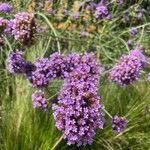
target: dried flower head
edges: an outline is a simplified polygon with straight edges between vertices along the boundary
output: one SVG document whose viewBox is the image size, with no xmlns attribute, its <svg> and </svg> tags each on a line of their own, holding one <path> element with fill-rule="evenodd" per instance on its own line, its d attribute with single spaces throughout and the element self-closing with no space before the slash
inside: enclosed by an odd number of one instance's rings
<svg viewBox="0 0 150 150">
<path fill-rule="evenodd" d="M 15 19 L 13 20 L 12 31 L 12 35 L 14 35 L 15 39 L 23 43 L 24 44 L 28 44 L 32 42 L 34 38 L 36 31 L 36 26 L 35 22 L 34 15 L 33 13 L 21 12 L 15 15 Z"/>
</svg>

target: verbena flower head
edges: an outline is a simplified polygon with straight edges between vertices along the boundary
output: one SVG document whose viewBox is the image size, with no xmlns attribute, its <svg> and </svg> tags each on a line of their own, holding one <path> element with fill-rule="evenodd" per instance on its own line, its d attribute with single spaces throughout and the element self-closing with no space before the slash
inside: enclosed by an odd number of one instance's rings
<svg viewBox="0 0 150 150">
<path fill-rule="evenodd" d="M 31 82 L 33 87 L 42 87 L 47 86 L 50 80 L 58 78 L 61 79 L 63 79 L 68 75 L 69 71 L 68 64 L 67 60 L 64 60 L 64 56 L 59 54 L 60 53 L 55 53 L 51 55 L 50 58 L 43 58 L 36 61 L 35 64 L 36 70 L 31 72 L 28 76 L 29 81 Z"/>
<path fill-rule="evenodd" d="M 12 29 L 14 21 L 12 20 L 14 19 L 9 19 L 11 20 L 8 20 L 6 29 L 4 31 L 5 33 L 12 34 L 12 30 L 14 29 Z"/>
<path fill-rule="evenodd" d="M 65 8 L 62 9 L 62 14 L 65 16 L 69 15 L 68 14 L 68 10 Z"/>
<path fill-rule="evenodd" d="M 116 0 L 117 4 L 120 6 L 123 4 L 123 0 Z"/>
<path fill-rule="evenodd" d="M 150 83 L 150 73 L 148 73 L 147 78 L 147 79 Z"/>
<path fill-rule="evenodd" d="M 48 58 L 44 58 L 37 60 L 34 64 L 36 69 L 28 74 L 27 75 L 27 76 L 29 80 L 32 84 L 33 87 L 40 87 L 47 86 L 49 82 L 50 78 L 50 73 L 51 69 L 50 66 L 50 62 Z"/>
<path fill-rule="evenodd" d="M 115 115 L 112 119 L 112 127 L 113 131 L 117 132 L 115 133 L 119 133 L 123 132 L 126 127 L 128 122 L 126 118 L 122 117 L 120 117 L 116 115 L 116 117 Z"/>
<path fill-rule="evenodd" d="M 138 9 L 136 13 L 136 18 L 138 19 L 142 19 L 143 18 L 146 11 L 145 9 Z"/>
<path fill-rule="evenodd" d="M 8 20 L 7 20 L 2 17 L 0 17 L 0 34 L 4 31 L 7 26 L 7 24 Z"/>
<path fill-rule="evenodd" d="M 64 56 L 56 52 L 57 53 L 53 53 L 50 57 L 49 60 L 50 58 L 50 65 L 51 71 L 50 78 L 55 79 L 56 78 L 63 79 L 64 77 L 64 72 L 66 68 L 66 65 L 64 61 Z"/>
<path fill-rule="evenodd" d="M 25 73 L 25 69 L 26 61 L 24 60 L 22 52 L 18 51 L 14 52 L 10 52 L 10 54 L 9 54 L 7 59 L 6 62 L 6 67 L 10 73 L 14 74 L 17 73 Z"/>
<path fill-rule="evenodd" d="M 11 12 L 12 8 L 12 6 L 10 4 L 6 3 L 0 3 L 0 12 L 4 13 L 8 13 Z"/>
<path fill-rule="evenodd" d="M 147 61 L 147 57 L 142 53 L 142 51 L 141 47 L 138 46 L 130 52 L 130 55 L 134 56 L 140 60 L 143 67 L 145 66 Z"/>
<path fill-rule="evenodd" d="M 142 65 L 141 60 L 136 57 L 132 55 L 125 55 L 121 57 L 116 65 L 115 65 L 110 73 L 109 78 L 110 80 L 118 84 L 119 85 L 123 86 L 128 85 L 139 79 L 141 68 L 142 70 Z"/>
<path fill-rule="evenodd" d="M 78 12 L 74 12 L 72 15 L 72 19 L 75 20 L 79 19 L 80 15 L 80 13 Z"/>
<path fill-rule="evenodd" d="M 48 13 L 53 16 L 56 14 L 56 10 L 55 10 L 51 8 L 48 10 Z"/>
<path fill-rule="evenodd" d="M 133 45 L 133 41 L 132 40 L 128 40 L 127 43 L 127 44 L 129 48 L 130 49 L 131 49 Z"/>
<path fill-rule="evenodd" d="M 88 33 L 86 31 L 82 31 L 81 33 L 81 37 L 87 37 Z"/>
<path fill-rule="evenodd" d="M 135 36 L 138 32 L 137 28 L 134 28 L 134 27 L 130 29 L 130 34 L 133 36 Z"/>
<path fill-rule="evenodd" d="M 32 13 L 25 12 L 21 12 L 15 15 L 15 19 L 13 20 L 12 31 L 12 35 L 14 35 L 15 39 L 23 43 L 24 44 L 28 44 L 32 42 L 30 41 L 33 41 L 36 30 L 36 26 L 34 18 L 34 14 Z"/>
<path fill-rule="evenodd" d="M 47 111 L 48 107 L 48 104 L 44 95 L 44 92 L 40 90 L 37 91 L 35 91 L 32 95 L 32 100 L 34 109 L 35 108 L 40 108 L 45 111 Z"/>
<path fill-rule="evenodd" d="M 97 95 L 98 86 L 100 69 L 96 62 L 94 55 L 92 53 L 90 54 L 85 54 L 81 56 L 78 55 L 74 58 L 72 54 L 72 60 L 74 60 L 73 70 L 67 77 L 64 81 L 64 83 L 63 87 L 60 92 L 60 94 L 58 97 L 58 102 L 54 104 L 53 104 L 52 108 L 54 111 L 54 117 L 56 121 L 56 126 L 59 130 L 63 132 L 64 136 L 64 137 L 69 145 L 72 144 L 77 144 L 78 146 L 82 145 L 91 144 L 93 140 L 93 136 L 95 135 L 95 130 L 98 128 L 103 128 L 103 126 L 104 122 L 102 113 L 98 111 L 100 111 L 101 106 L 99 103 L 99 99 L 100 99 Z"/>
<path fill-rule="evenodd" d="M 103 19 L 108 17 L 109 16 L 109 12 L 107 7 L 104 3 L 100 2 L 101 3 L 97 4 L 95 11 L 95 14 L 96 18 Z"/>
<path fill-rule="evenodd" d="M 95 10 L 95 9 L 97 5 L 95 2 L 90 2 L 86 7 L 86 9 L 91 11 Z"/>
</svg>

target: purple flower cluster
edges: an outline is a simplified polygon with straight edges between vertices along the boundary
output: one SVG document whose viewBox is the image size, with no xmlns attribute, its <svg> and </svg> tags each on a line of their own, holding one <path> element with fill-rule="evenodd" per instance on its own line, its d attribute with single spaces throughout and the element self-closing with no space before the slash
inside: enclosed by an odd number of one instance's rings
<svg viewBox="0 0 150 150">
<path fill-rule="evenodd" d="M 33 87 L 41 87 L 46 86 L 48 85 L 50 73 L 49 72 L 51 71 L 50 64 L 50 60 L 47 58 L 43 58 L 38 60 L 33 64 L 35 64 L 36 70 L 33 71 L 28 74 L 27 76 L 29 80 L 32 84 Z"/>
<path fill-rule="evenodd" d="M 52 106 L 54 118 L 56 122 L 56 126 L 59 130 L 63 132 L 64 137 L 69 145 L 72 144 L 77 144 L 77 146 L 89 144 L 93 143 L 93 138 L 96 133 L 95 130 L 99 128 L 99 129 L 103 129 L 104 121 L 103 113 L 100 112 L 102 106 L 99 102 L 100 98 L 97 94 L 99 81 L 99 77 L 103 70 L 97 63 L 95 57 L 93 53 L 83 54 L 82 55 L 76 54 L 70 54 L 66 56 L 56 53 L 52 54 L 49 58 L 44 58 L 37 60 L 34 64 L 30 62 L 25 60 L 22 53 L 18 51 L 14 52 L 11 52 L 8 57 L 6 62 L 7 68 L 10 73 L 21 73 L 26 74 L 33 87 L 40 87 L 47 86 L 49 81 L 57 78 L 64 79 L 64 84 L 61 90 L 59 95 L 55 101 Z M 32 100 L 34 108 L 42 108 L 45 112 L 48 108 L 48 103 L 46 99 L 42 90 L 37 90 L 32 95 Z M 127 124 L 127 120 L 121 117 L 115 116 L 112 121 L 113 130 L 119 133 L 123 131 Z M 130 63 L 129 64 L 137 61 L 142 63 L 143 58 L 139 52 L 137 54 L 137 50 L 133 50 L 130 55 L 135 59 L 132 60 L 128 59 L 132 62 L 126 61 Z M 127 58 L 129 56 L 123 56 Z M 134 66 L 132 69 L 134 70 Z"/>
<path fill-rule="evenodd" d="M 11 12 L 12 8 L 12 6 L 10 4 L 6 3 L 0 3 L 0 12 L 4 13 L 8 13 Z"/>
<path fill-rule="evenodd" d="M 33 42 L 34 35 L 36 31 L 36 26 L 34 18 L 34 14 L 25 12 L 23 12 L 16 14 L 15 17 L 11 22 L 12 28 L 11 26 L 12 30 L 11 28 L 12 32 L 12 34 L 15 38 L 17 40 L 23 43 L 23 44 L 27 44 L 31 42 L 32 40 Z"/>
<path fill-rule="evenodd" d="M 33 71 L 27 76 L 29 80 L 32 84 L 33 87 L 42 87 L 47 86 L 50 80 L 58 78 L 61 79 L 63 79 L 69 76 L 69 73 L 74 69 L 75 63 L 77 60 L 77 56 L 74 56 L 74 54 L 71 54 L 67 56 L 60 55 L 59 53 L 55 53 L 51 55 L 50 58 L 43 58 L 38 60 L 34 63 L 36 68 L 37 69 Z"/>
<path fill-rule="evenodd" d="M 78 12 L 74 12 L 72 15 L 72 19 L 75 20 L 79 19 L 80 15 L 80 13 Z"/>
<path fill-rule="evenodd" d="M 13 23 L 13 19 L 9 19 L 11 20 L 8 20 L 6 30 L 5 28 L 5 33 L 11 34 L 13 29 L 12 30 Z"/>
<path fill-rule="evenodd" d="M 115 65 L 110 73 L 109 78 L 111 80 L 119 85 L 123 86 L 128 85 L 139 79 L 140 73 L 141 70 L 144 64 L 144 62 L 146 58 L 141 52 L 137 50 L 133 50 L 129 55 L 124 55 L 120 58 L 118 63 Z"/>
<path fill-rule="evenodd" d="M 26 62 L 24 58 L 23 59 L 23 55 L 22 52 L 18 51 L 16 52 L 10 52 L 10 54 L 9 54 L 7 59 L 6 62 L 6 66 L 9 72 L 13 74 L 18 73 L 25 73 L 25 68 Z"/>
<path fill-rule="evenodd" d="M 119 133 L 123 132 L 123 131 L 126 127 L 128 122 L 126 118 L 122 117 L 120 117 L 116 115 L 116 117 L 115 115 L 112 119 L 112 127 L 113 131 L 117 132 L 115 133 Z"/>
<path fill-rule="evenodd" d="M 139 46 L 135 46 L 137 47 L 131 51 L 130 54 L 131 55 L 139 59 L 141 63 L 142 67 L 144 67 L 146 65 L 147 61 L 147 57 L 142 53 L 143 49 L 142 47 L 138 45 Z"/>
<path fill-rule="evenodd" d="M 138 32 L 137 28 L 134 28 L 134 27 L 130 29 L 130 34 L 133 36 L 135 36 Z"/>
<path fill-rule="evenodd" d="M 35 70 L 35 66 L 34 64 L 30 62 L 25 60 L 23 56 L 23 53 L 22 52 L 17 50 L 16 52 L 10 52 L 6 61 L 6 67 L 9 72 L 13 74 L 23 73 L 24 74 L 29 74 L 33 71 Z"/>
<path fill-rule="evenodd" d="M 110 19 L 111 19 L 111 14 L 109 14 L 108 8 L 106 4 L 106 1 L 100 1 L 102 2 L 98 3 L 95 9 L 95 14 L 96 18 L 101 19 L 105 19 L 103 18 Z"/>
<path fill-rule="evenodd" d="M 32 95 L 32 100 L 34 109 L 35 108 L 40 108 L 44 110 L 45 111 L 47 111 L 48 105 L 48 104 L 44 95 L 44 92 L 40 90 L 37 90 L 39 91 L 35 91 Z"/>
<path fill-rule="evenodd" d="M 83 31 L 81 33 L 81 37 L 87 37 L 88 33 L 89 32 Z"/>
<path fill-rule="evenodd" d="M 150 83 L 150 73 L 148 73 L 147 79 Z"/>
<path fill-rule="evenodd" d="M 29 75 L 28 73 L 28 78 L 30 82 L 31 82 L 33 87 L 42 87 L 47 86 L 50 80 L 57 78 L 63 78 L 64 74 L 63 72 L 63 68 L 66 69 L 66 66 L 64 64 L 63 56 L 57 53 L 54 53 L 54 54 L 49 57 L 51 58 L 43 58 L 38 60 L 34 63 L 36 68 L 36 70 L 32 71 Z"/>
<path fill-rule="evenodd" d="M 64 137 L 68 142 L 69 146 L 71 144 L 77 144 L 78 146 L 82 145 L 91 144 L 93 140 L 93 136 L 95 135 L 95 130 L 98 128 L 103 128 L 103 126 L 104 122 L 102 113 L 98 111 L 100 111 L 101 106 L 99 103 L 99 99 L 100 99 L 97 95 L 98 85 L 99 81 L 99 77 L 101 70 L 96 61 L 94 56 L 91 52 L 90 54 L 79 55 L 75 55 L 75 58 L 73 57 L 74 55 L 67 56 L 73 60 L 74 58 L 74 68 L 65 79 L 64 82 L 63 88 L 61 89 L 60 94 L 58 98 L 58 102 L 55 104 L 53 104 L 52 108 L 54 112 L 54 118 L 56 121 L 56 126 L 59 130 L 63 132 L 64 136 Z"/>
<path fill-rule="evenodd" d="M 123 0 L 116 0 L 117 4 L 120 6 L 123 4 Z"/>
<path fill-rule="evenodd" d="M 138 19 L 142 19 L 143 18 L 146 11 L 145 9 L 141 9 L 139 8 L 136 12 L 136 16 L 134 16 Z"/>
<path fill-rule="evenodd" d="M 97 5 L 95 2 L 89 2 L 89 3 L 86 7 L 87 10 L 91 11 L 95 10 L 95 9 Z"/>
</svg>

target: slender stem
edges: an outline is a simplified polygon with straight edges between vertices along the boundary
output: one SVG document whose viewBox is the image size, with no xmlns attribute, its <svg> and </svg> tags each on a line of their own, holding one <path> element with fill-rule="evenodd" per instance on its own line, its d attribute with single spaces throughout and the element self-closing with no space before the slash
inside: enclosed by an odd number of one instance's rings
<svg viewBox="0 0 150 150">
<path fill-rule="evenodd" d="M 61 53 L 60 48 L 60 44 L 58 38 L 59 37 L 57 33 L 52 24 L 48 19 L 43 13 L 38 12 L 37 14 L 45 19 L 45 20 L 53 32 L 56 38 L 57 44 L 58 52 Z"/>
<path fill-rule="evenodd" d="M 59 139 L 54 145 L 51 149 L 52 150 L 54 150 L 57 146 L 62 140 L 64 135 L 62 135 Z"/>
<path fill-rule="evenodd" d="M 48 100 L 50 100 L 57 95 L 58 95 L 59 92 L 57 92 L 57 93 L 47 99 Z"/>
<path fill-rule="evenodd" d="M 104 108 L 104 105 L 101 109 L 112 119 L 113 118 L 109 112 Z"/>
<path fill-rule="evenodd" d="M 102 73 L 102 75 L 104 75 L 112 71 L 112 67 L 111 69 L 107 70 Z"/>
<path fill-rule="evenodd" d="M 5 40 L 10 50 L 13 51 L 10 43 L 7 38 L 3 35 L 2 36 Z"/>
</svg>

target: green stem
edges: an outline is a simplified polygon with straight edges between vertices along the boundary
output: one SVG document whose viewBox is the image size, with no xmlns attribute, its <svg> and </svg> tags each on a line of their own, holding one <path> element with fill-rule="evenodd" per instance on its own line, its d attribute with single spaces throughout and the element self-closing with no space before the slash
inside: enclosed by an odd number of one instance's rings
<svg viewBox="0 0 150 150">
<path fill-rule="evenodd" d="M 64 135 L 62 135 L 54 145 L 51 149 L 51 150 L 55 150 L 55 149 L 60 142 L 62 141 Z"/>
<path fill-rule="evenodd" d="M 5 40 L 10 50 L 13 51 L 10 43 L 7 38 L 3 35 L 2 36 Z"/>
<path fill-rule="evenodd" d="M 55 36 L 56 37 L 58 37 L 58 35 L 52 24 L 48 19 L 43 13 L 37 12 L 37 16 L 38 15 L 44 18 L 47 23 L 53 32 Z M 61 53 L 60 48 L 60 44 L 58 39 L 56 38 L 57 43 L 58 52 Z"/>
<path fill-rule="evenodd" d="M 112 119 L 113 118 L 109 112 L 104 108 L 104 105 L 101 109 Z"/>
</svg>

